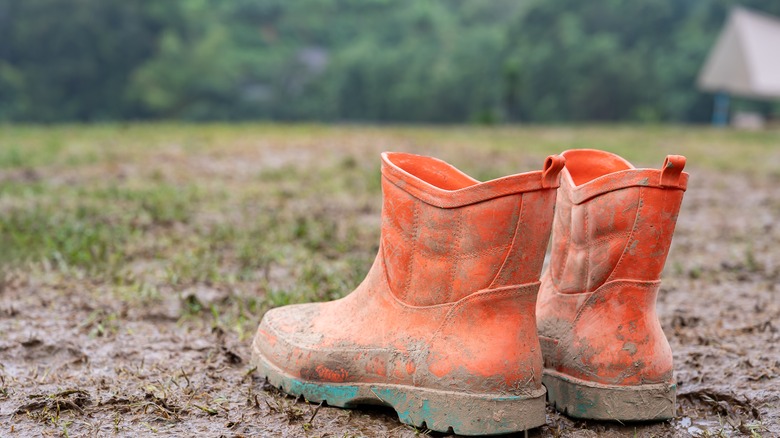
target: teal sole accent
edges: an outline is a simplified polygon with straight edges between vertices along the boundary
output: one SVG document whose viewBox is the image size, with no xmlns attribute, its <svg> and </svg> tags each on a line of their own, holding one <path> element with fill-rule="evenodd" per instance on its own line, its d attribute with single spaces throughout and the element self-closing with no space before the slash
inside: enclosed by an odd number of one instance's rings
<svg viewBox="0 0 780 438">
<path fill-rule="evenodd" d="M 370 383 L 351 384 L 347 383 L 326 383 L 305 381 L 291 376 L 272 364 L 253 348 L 253 362 L 257 367 L 258 373 L 266 378 L 270 384 L 293 396 L 303 396 L 308 402 L 325 402 L 330 406 L 352 408 L 361 405 L 382 405 L 392 407 L 397 413 L 401 422 L 420 428 L 426 428 L 433 431 L 466 435 L 494 435 L 522 431 L 540 426 L 546 423 L 545 396 L 544 387 L 530 396 L 497 396 L 431 389 L 401 385 Z"/>
<path fill-rule="evenodd" d="M 349 405 L 351 401 L 356 399 L 359 393 L 359 388 L 352 385 L 321 385 L 302 381 L 292 378 L 287 379 L 286 392 L 294 394 L 306 394 L 305 399 L 314 401 L 328 400 L 329 405 L 345 407 Z"/>
<path fill-rule="evenodd" d="M 606 385 L 586 381 L 552 370 L 544 369 L 543 383 L 547 389 L 548 402 L 559 411 L 571 417 L 585 419 L 623 421 L 658 421 L 674 418 L 676 410 L 676 384 L 651 384 L 632 386 Z"/>
</svg>

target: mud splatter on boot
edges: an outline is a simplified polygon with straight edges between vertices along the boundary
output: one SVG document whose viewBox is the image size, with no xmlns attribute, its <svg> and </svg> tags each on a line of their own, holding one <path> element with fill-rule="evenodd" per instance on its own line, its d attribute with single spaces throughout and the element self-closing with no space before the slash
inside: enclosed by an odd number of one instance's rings
<svg viewBox="0 0 780 438">
<path fill-rule="evenodd" d="M 637 169 L 617 155 L 598 150 L 571 150 L 562 154 L 566 159 L 557 200 L 553 230 L 551 262 L 543 277 L 537 307 L 537 319 L 545 366 L 544 381 L 550 402 L 573 417 L 624 421 L 674 418 L 676 385 L 673 376 L 672 353 L 656 314 L 656 297 L 688 177 L 683 171 L 685 157 L 669 155 L 661 169 Z"/>
<path fill-rule="evenodd" d="M 444 162 L 431 158 L 399 153 L 383 153 L 382 162 L 383 211 L 380 250 L 363 284 L 345 298 L 331 302 L 287 306 L 268 311 L 261 323 L 253 344 L 253 359 L 262 375 L 286 392 L 317 402 L 326 401 L 330 406 L 350 407 L 365 403 L 393 406 L 402 422 L 436 431 L 464 434 L 497 434 L 529 429 L 545 424 L 545 390 L 542 385 L 542 356 L 536 331 L 535 306 L 544 255 L 549 239 L 556 190 L 564 160 L 559 156 L 548 157 L 544 169 L 480 183 Z"/>
</svg>

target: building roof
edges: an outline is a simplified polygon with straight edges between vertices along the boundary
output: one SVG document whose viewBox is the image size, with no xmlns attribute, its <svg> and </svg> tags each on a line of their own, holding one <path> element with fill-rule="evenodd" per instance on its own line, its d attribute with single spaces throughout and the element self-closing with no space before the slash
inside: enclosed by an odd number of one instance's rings
<svg viewBox="0 0 780 438">
<path fill-rule="evenodd" d="M 772 16 L 735 6 L 731 12 L 726 23 L 699 74 L 697 83 L 701 90 L 717 92 L 726 92 L 739 96 L 758 98 L 780 98 L 780 19 Z"/>
</svg>

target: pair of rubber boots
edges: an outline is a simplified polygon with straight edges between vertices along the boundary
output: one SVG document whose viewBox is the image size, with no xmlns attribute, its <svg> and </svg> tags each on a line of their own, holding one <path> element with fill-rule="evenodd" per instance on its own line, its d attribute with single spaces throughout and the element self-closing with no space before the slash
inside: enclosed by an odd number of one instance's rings
<svg viewBox="0 0 780 438">
<path fill-rule="evenodd" d="M 575 417 L 624 421 L 667 419 L 675 415 L 675 391 L 671 350 L 656 315 L 655 300 L 687 180 L 684 156 L 669 156 L 661 169 L 637 169 L 618 155 L 596 150 L 572 150 L 546 158 L 543 169 L 481 183 L 438 159 L 402 153 L 383 153 L 381 166 L 383 198 L 381 241 L 378 254 L 364 281 L 351 294 L 337 301 L 286 306 L 266 312 L 253 343 L 253 361 L 271 384 L 292 395 L 338 407 L 372 404 L 392 406 L 404 423 L 436 431 L 470 435 L 498 434 L 525 430 L 545 424 L 545 396 L 557 409 Z M 552 248 L 549 266 L 539 280 L 552 229 Z"/>
</svg>

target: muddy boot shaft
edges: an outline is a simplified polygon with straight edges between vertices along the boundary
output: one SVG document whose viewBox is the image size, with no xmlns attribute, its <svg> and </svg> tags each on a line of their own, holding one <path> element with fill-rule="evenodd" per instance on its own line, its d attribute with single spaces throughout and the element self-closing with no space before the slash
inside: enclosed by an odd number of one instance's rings
<svg viewBox="0 0 780 438">
<path fill-rule="evenodd" d="M 536 331 L 535 309 L 540 275 L 552 221 L 556 189 L 564 160 L 559 156 L 549 157 L 542 171 L 529 172 L 481 183 L 437 159 L 399 153 L 382 154 L 382 234 L 378 255 L 365 280 L 348 297 L 332 302 L 288 306 L 270 310 L 263 318 L 253 344 L 253 360 L 271 384 L 315 402 L 324 401 L 333 406 L 347 407 L 362 404 L 380 404 L 394 407 L 402 422 L 443 432 L 451 430 L 459 434 L 494 434 L 524 430 L 545 424 L 545 390 L 542 385 L 542 355 Z"/>
<path fill-rule="evenodd" d="M 685 157 L 669 155 L 661 170 L 637 169 L 617 155 L 597 150 L 572 150 L 562 153 L 566 160 L 557 197 L 550 264 L 543 277 L 537 307 L 537 322 L 545 361 L 544 380 L 550 402 L 573 417 L 628 421 L 672 418 L 675 414 L 676 385 L 673 376 L 672 353 L 656 314 L 656 297 L 688 177 L 683 171 Z"/>
</svg>

